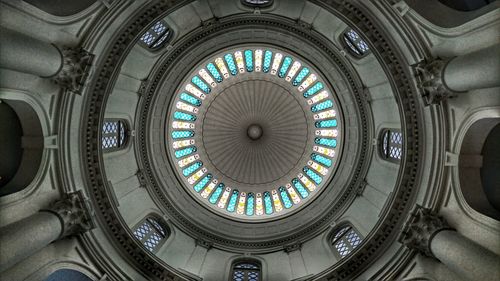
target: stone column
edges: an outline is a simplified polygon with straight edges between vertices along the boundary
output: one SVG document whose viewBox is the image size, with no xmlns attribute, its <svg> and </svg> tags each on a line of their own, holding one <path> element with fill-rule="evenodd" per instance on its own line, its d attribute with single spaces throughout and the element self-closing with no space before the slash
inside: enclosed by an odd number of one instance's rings
<svg viewBox="0 0 500 281">
<path fill-rule="evenodd" d="M 77 234 L 91 229 L 94 227 L 89 210 L 81 192 L 70 193 L 67 197 L 60 201 L 55 202 L 49 209 L 43 210 L 35 214 L 17 222 L 5 226 L 0 229 L 0 273 L 19 262 L 32 255 L 52 242 L 67 236 Z"/>
<path fill-rule="evenodd" d="M 85 80 L 88 75 L 93 56 L 81 48 L 59 48 L 54 45 L 25 35 L 8 29 L 0 29 L 0 68 L 4 68 L 35 75 L 44 78 L 49 78 L 54 82 L 62 87 L 72 92 L 79 93 Z"/>
<path fill-rule="evenodd" d="M 451 59 L 444 68 L 443 77 L 443 82 L 451 91 L 460 92 L 477 89 L 496 87 L 500 87 L 500 46 L 499 44 L 465 55 L 456 57 Z"/>
<path fill-rule="evenodd" d="M 436 258 L 458 275 L 463 277 L 466 280 L 500 280 L 500 257 L 494 253 L 463 236 L 448 226 L 446 222 L 443 218 L 431 213 L 430 210 L 419 207 L 414 213 L 412 217 L 407 223 L 403 232 L 400 238 L 400 242 L 412 249 L 414 249 L 427 256 Z"/>
<path fill-rule="evenodd" d="M 494 46 L 464 55 L 445 60 L 438 58 L 431 61 L 420 64 L 416 69 L 419 74 L 420 79 L 419 83 L 424 92 L 423 96 L 425 104 L 437 104 L 450 97 L 456 96 L 458 93 L 476 89 L 496 87 L 500 87 L 500 56 L 500 45 L 494 45 Z"/>
<path fill-rule="evenodd" d="M 0 31 L 0 67 L 43 77 L 51 77 L 56 75 L 63 67 L 63 59 L 62 54 L 57 47 L 53 45 L 11 30 L 2 28 Z"/>
</svg>

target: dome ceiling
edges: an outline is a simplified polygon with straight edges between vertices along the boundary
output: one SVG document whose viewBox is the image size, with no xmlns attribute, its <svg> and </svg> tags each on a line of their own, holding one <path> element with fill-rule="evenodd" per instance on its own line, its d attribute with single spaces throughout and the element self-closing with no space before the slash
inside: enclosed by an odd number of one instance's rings
<svg viewBox="0 0 500 281">
<path fill-rule="evenodd" d="M 115 205 L 106 176 L 107 168 L 100 149 L 90 144 L 97 138 L 102 127 L 102 112 L 112 113 L 108 99 L 121 91 L 119 87 L 128 87 L 124 78 L 139 70 L 146 74 L 137 88 L 139 96 L 134 115 L 133 146 L 138 168 L 137 177 L 157 209 L 175 228 L 196 240 L 222 251 L 260 254 L 281 251 L 288 245 L 307 242 L 340 222 L 344 212 L 354 205 L 365 187 L 367 175 L 377 175 L 377 166 L 372 164 L 376 149 L 371 145 L 384 122 L 402 130 L 405 136 L 404 151 L 412 148 L 413 154 L 403 154 L 404 165 L 398 166 L 392 175 L 383 179 L 387 184 L 389 200 L 379 214 L 365 214 L 371 218 L 365 228 L 370 232 L 362 244 L 372 245 L 360 255 L 354 250 L 349 265 L 339 264 L 339 272 L 349 274 L 370 261 L 373 254 L 390 236 L 394 228 L 385 226 L 399 222 L 412 194 L 417 172 L 418 138 L 418 114 L 409 77 L 385 36 L 361 10 L 347 3 L 341 5 L 319 2 L 324 25 L 335 23 L 337 31 L 329 33 L 328 28 L 318 32 L 305 22 L 278 14 L 227 13 L 181 33 L 170 25 L 166 47 L 153 50 L 148 54 L 139 38 L 160 19 L 168 24 L 171 13 L 180 8 L 167 1 L 152 4 L 139 10 L 127 22 L 99 59 L 96 73 L 84 99 L 89 109 L 87 118 L 83 120 L 87 171 L 93 200 L 121 246 L 131 252 L 136 244 L 128 224 L 124 224 L 119 209 L 108 207 Z M 367 97 L 366 85 L 383 89 L 378 95 L 387 97 L 384 106 L 372 107 Z M 131 257 L 143 266 L 157 268 L 157 260 L 134 249 Z M 376 115 L 385 121 L 373 121 Z M 361 59 L 369 68 L 358 64 Z M 347 53 L 349 47 L 354 53 Z"/>
<path fill-rule="evenodd" d="M 298 209 L 314 197 L 327 185 L 340 157 L 340 125 L 338 104 L 328 82 L 305 61 L 280 49 L 247 45 L 226 50 L 206 59 L 182 82 L 170 107 L 167 131 L 170 157 L 184 185 L 196 200 L 200 200 L 209 208 L 222 215 L 245 220 L 259 220 L 277 217 Z"/>
</svg>

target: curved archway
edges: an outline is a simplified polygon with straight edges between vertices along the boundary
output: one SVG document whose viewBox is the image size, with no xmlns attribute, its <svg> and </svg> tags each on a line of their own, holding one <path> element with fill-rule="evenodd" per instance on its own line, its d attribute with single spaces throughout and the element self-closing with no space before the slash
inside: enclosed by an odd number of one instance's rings
<svg viewBox="0 0 500 281">
<path fill-rule="evenodd" d="M 76 270 L 68 269 L 60 269 L 55 271 L 46 278 L 45 281 L 64 281 L 68 280 L 77 281 L 91 281 L 93 280 L 86 275 Z"/>
<path fill-rule="evenodd" d="M 40 166 L 43 150 L 44 142 L 42 130 L 40 121 L 36 113 L 31 106 L 24 102 L 20 101 L 4 100 L 5 104 L 0 109 L 0 113 L 2 117 L 6 117 L 7 122 L 2 122 L 0 129 L 2 137 L 2 143 L 7 143 L 7 146 L 1 150 L 5 149 L 7 154 L 3 154 L 10 158 L 5 167 L 7 176 L 0 180 L 0 196 L 8 195 L 19 191 L 25 188 L 31 183 L 38 172 Z M 4 168 L 2 166 L 2 174 Z"/>
<path fill-rule="evenodd" d="M 498 188 L 495 188 L 495 182 L 499 182 L 498 171 L 494 169 L 499 166 L 498 155 L 500 151 L 497 144 L 500 133 L 500 118 L 485 118 L 477 121 L 470 127 L 465 135 L 460 151 L 459 166 L 459 175 L 461 191 L 467 203 L 475 210 L 485 215 L 495 219 L 500 219 L 499 196 Z"/>
</svg>

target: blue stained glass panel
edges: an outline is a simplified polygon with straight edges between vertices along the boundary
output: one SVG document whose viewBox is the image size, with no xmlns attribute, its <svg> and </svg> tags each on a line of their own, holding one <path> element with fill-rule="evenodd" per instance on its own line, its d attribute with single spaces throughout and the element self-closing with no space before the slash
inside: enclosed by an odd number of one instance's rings
<svg viewBox="0 0 500 281">
<path fill-rule="evenodd" d="M 292 60 L 291 58 L 287 56 L 283 61 L 283 63 L 279 71 L 279 73 L 278 75 L 280 78 L 284 78 L 292 62 Z"/>
<path fill-rule="evenodd" d="M 196 192 L 200 192 L 208 183 L 211 180 L 212 176 L 210 173 L 203 178 L 193 187 Z"/>
<path fill-rule="evenodd" d="M 282 201 L 286 209 L 293 207 L 291 206 L 293 205 L 285 188 L 286 187 L 281 186 L 279 189 L 280 194 Z"/>
<path fill-rule="evenodd" d="M 322 181 L 322 177 L 317 174 L 311 169 L 307 167 L 304 167 L 303 170 L 309 177 L 309 178 L 317 184 L 320 184 Z"/>
<path fill-rule="evenodd" d="M 236 211 L 235 210 L 236 205 L 239 192 L 238 190 L 233 190 L 230 198 L 229 203 L 227 207 L 227 211 L 232 212 Z"/>
<path fill-rule="evenodd" d="M 232 75 L 236 75 L 238 72 L 232 54 L 226 54 L 224 57 L 225 60 Z"/>
<path fill-rule="evenodd" d="M 249 193 L 247 196 L 246 209 L 246 215 L 251 216 L 254 214 L 254 195 L 253 193 Z"/>
<path fill-rule="evenodd" d="M 337 146 L 337 142 L 336 139 L 317 138 L 316 138 L 315 139 L 315 143 L 317 144 L 326 146 L 335 148 Z"/>
<path fill-rule="evenodd" d="M 319 121 L 315 122 L 315 126 L 318 128 L 326 128 L 337 127 L 337 120 L 335 119 L 331 119 L 333 120 L 327 120 Z"/>
<path fill-rule="evenodd" d="M 195 135 L 194 131 L 172 131 L 172 133 L 171 134 L 173 139 L 187 138 L 192 137 Z"/>
<path fill-rule="evenodd" d="M 190 95 L 185 93 L 181 93 L 180 98 L 182 100 L 194 106 L 195 106 L 199 107 L 202 103 L 201 101 L 194 97 Z"/>
<path fill-rule="evenodd" d="M 218 185 L 216 189 L 212 194 L 209 199 L 209 202 L 212 204 L 216 204 L 217 201 L 222 193 L 224 188 L 224 183 L 223 185 L 222 183 Z"/>
<path fill-rule="evenodd" d="M 183 170 L 183 175 L 187 177 L 188 176 L 195 172 L 197 170 L 202 167 L 203 163 L 200 161 L 195 163 Z"/>
<path fill-rule="evenodd" d="M 324 88 L 323 83 L 319 82 L 318 82 L 315 84 L 306 91 L 303 95 L 306 99 L 307 98 L 313 95 L 319 91 L 320 90 Z"/>
<path fill-rule="evenodd" d="M 248 72 L 252 72 L 253 70 L 253 54 L 251 50 L 245 50 L 244 53 L 246 68 L 246 69 Z"/>
<path fill-rule="evenodd" d="M 264 192 L 263 198 L 264 196 L 265 213 L 268 214 L 272 214 L 273 212 L 272 202 L 271 198 L 271 194 L 268 192 Z"/>
<path fill-rule="evenodd" d="M 189 121 L 195 121 L 197 117 L 194 115 L 189 114 L 187 113 L 176 111 L 174 114 L 174 119 Z"/>
<path fill-rule="evenodd" d="M 317 112 L 333 107 L 333 102 L 331 100 L 327 100 L 323 102 L 315 105 L 311 107 L 311 111 L 313 112 Z"/>
<path fill-rule="evenodd" d="M 295 78 L 292 83 L 293 86 L 298 86 L 307 75 L 308 75 L 310 71 L 307 67 L 303 67 L 305 68 L 302 68 L 298 75 Z"/>
<path fill-rule="evenodd" d="M 267 73 L 268 72 L 269 72 L 271 65 L 272 56 L 272 52 L 268 50 L 266 50 L 264 56 L 263 72 Z"/>
<path fill-rule="evenodd" d="M 294 178 L 292 181 L 292 183 L 295 188 L 298 192 L 302 198 L 304 198 L 308 197 L 309 193 L 304 187 L 301 183 L 297 178 Z"/>
<path fill-rule="evenodd" d="M 221 75 L 216 67 L 213 63 L 209 63 L 207 66 L 207 68 L 210 73 L 218 83 L 222 82 L 223 80 L 222 76 Z"/>
<path fill-rule="evenodd" d="M 327 167 L 331 167 L 332 164 L 332 160 L 317 154 L 313 154 L 315 153 L 311 154 L 311 159 Z"/>
<path fill-rule="evenodd" d="M 175 151 L 175 157 L 177 158 L 181 158 L 197 151 L 197 148 L 193 146 L 194 147 L 190 147 Z"/>
<path fill-rule="evenodd" d="M 209 94 L 211 90 L 211 89 L 202 79 L 197 76 L 194 76 L 191 81 L 204 92 L 207 94 Z"/>
</svg>

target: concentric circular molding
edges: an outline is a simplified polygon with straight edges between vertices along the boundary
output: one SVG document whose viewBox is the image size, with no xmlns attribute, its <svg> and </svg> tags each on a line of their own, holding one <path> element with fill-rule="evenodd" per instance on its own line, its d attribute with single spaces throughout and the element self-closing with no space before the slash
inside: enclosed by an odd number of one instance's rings
<svg viewBox="0 0 500 281">
<path fill-rule="evenodd" d="M 367 112 L 367 103 L 359 92 L 360 86 L 346 60 L 331 42 L 320 40 L 295 22 L 284 18 L 244 16 L 223 18 L 217 23 L 192 33 L 182 42 L 174 46 L 151 73 L 151 81 L 145 90 L 144 101 L 139 112 L 137 130 L 139 154 L 143 164 L 141 168 L 149 182 L 148 188 L 156 201 L 172 219 L 173 223 L 192 236 L 211 242 L 214 246 L 234 251 L 241 249 L 254 252 L 265 252 L 278 250 L 286 244 L 300 240 L 305 241 L 322 231 L 349 206 L 363 182 L 363 174 L 368 164 L 365 159 L 371 148 L 368 144 L 370 128 L 371 120 Z M 334 167 L 335 175 L 326 187 L 318 189 L 315 200 L 304 200 L 304 207 L 298 208 L 281 217 L 258 220 L 250 226 L 247 220 L 239 220 L 229 216 L 215 216 L 214 211 L 207 208 L 204 201 L 193 200 L 192 187 L 188 193 L 179 182 L 185 180 L 183 175 L 176 171 L 177 162 L 172 162 L 170 147 L 164 144 L 171 143 L 169 123 L 166 116 L 174 113 L 169 108 L 176 105 L 174 98 L 199 69 L 200 59 L 208 61 L 214 56 L 242 46 L 268 48 L 272 50 L 277 45 L 284 46 L 280 50 L 314 67 L 320 77 L 324 77 L 325 89 L 332 89 L 339 101 L 335 105 L 342 107 L 337 118 L 342 127 L 349 128 L 349 133 L 342 136 L 339 149 L 350 152 L 350 156 L 339 160 L 343 163 Z M 315 121 L 313 115 L 310 121 L 310 139 L 305 146 L 310 148 L 314 146 Z M 283 78 L 277 78 L 272 81 L 291 92 L 294 86 Z M 246 75 L 237 75 L 227 80 L 236 83 Z M 308 104 L 304 110 L 304 115 L 311 117 L 311 108 Z M 301 163 L 307 163 L 310 158 L 310 152 L 306 152 Z M 307 101 L 301 94 L 296 95 L 302 103 Z M 271 79 L 271 74 L 261 74 L 263 78 Z M 292 173 L 288 181 L 297 176 Z"/>
<path fill-rule="evenodd" d="M 247 45 L 226 50 L 210 57 L 197 66 L 182 83 L 173 100 L 168 118 L 169 154 L 180 178 L 195 198 L 204 202 L 207 207 L 224 215 L 241 219 L 252 220 L 285 215 L 315 197 L 319 190 L 327 185 L 339 158 L 340 123 L 337 117 L 339 110 L 332 90 L 317 71 L 303 59 L 277 48 Z"/>
<path fill-rule="evenodd" d="M 141 168 L 149 183 L 148 188 L 152 197 L 177 226 L 192 236 L 212 242 L 215 247 L 233 250 L 240 249 L 256 252 L 273 251 L 298 240 L 306 240 L 322 231 L 350 205 L 362 183 L 368 162 L 365 160 L 371 148 L 368 141 L 370 129 L 371 120 L 367 112 L 367 105 L 359 91 L 361 87 L 347 61 L 331 42 L 320 40 L 295 22 L 283 18 L 243 16 L 223 18 L 218 23 L 194 32 L 182 42 L 172 48 L 168 54 L 163 57 L 151 74 L 151 80 L 146 88 L 137 126 L 137 147 L 141 156 Z M 258 220 L 250 226 L 248 220 L 239 220 L 231 216 L 214 216 L 214 211 L 207 208 L 206 203 L 199 200 L 193 200 L 193 191 L 186 192 L 179 182 L 185 180 L 172 160 L 170 148 L 167 144 L 171 142 L 169 123 L 165 120 L 174 112 L 168 108 L 176 105 L 174 98 L 185 85 L 199 70 L 200 58 L 208 63 L 211 58 L 228 50 L 236 51 L 235 46 L 261 47 L 273 50 L 277 45 L 282 46 L 280 50 L 314 67 L 320 77 L 324 77 L 325 89 L 332 89 L 339 101 L 335 104 L 341 108 L 337 117 L 342 127 L 350 129 L 340 133 L 346 141 L 340 141 L 339 149 L 350 152 L 350 157 L 341 158 L 342 165 L 334 165 L 335 175 L 326 186 L 313 192 L 315 200 L 306 200 L 303 208 L 297 208 L 281 218 L 277 219 L 271 218 Z M 305 146 L 314 147 L 315 121 L 313 116 L 309 123 L 311 137 Z M 292 92 L 294 86 L 283 78 L 277 78 L 271 81 Z M 245 75 L 237 75 L 227 80 L 235 83 L 242 82 Z M 311 151 L 303 154 L 301 170 L 310 158 Z M 304 116 L 311 116 L 310 105 L 304 107 Z M 308 102 L 301 94 L 297 95 L 300 102 Z M 271 74 L 261 74 L 270 81 Z M 297 176 L 290 173 L 290 180 Z"/>
<path fill-rule="evenodd" d="M 394 44 L 377 24 L 376 20 L 359 3 L 326 1 L 312 1 L 347 22 L 356 22 L 357 30 L 363 34 L 375 56 L 384 65 L 404 115 L 405 147 L 401 177 L 376 228 L 350 257 L 323 272 L 321 276 L 331 279 L 352 279 L 374 260 L 396 233 L 414 196 L 419 168 L 418 158 L 421 153 L 421 136 L 419 132 L 422 122 L 416 98 L 416 92 L 411 83 L 411 74 L 401 63 L 402 59 Z M 84 102 L 87 115 L 82 120 L 83 139 L 82 144 L 84 171 L 87 180 L 86 185 L 100 221 L 106 228 L 120 249 L 145 275 L 155 279 L 170 280 L 183 274 L 170 267 L 139 247 L 127 226 L 116 211 L 114 200 L 110 194 L 99 146 L 97 141 L 101 126 L 104 107 L 123 60 L 143 30 L 144 26 L 172 11 L 172 6 L 181 4 L 173 1 L 161 1 L 149 5 L 128 20 L 115 39 L 109 42 L 108 52 L 96 67 L 96 74 L 88 87 L 85 87 Z M 165 201 L 165 210 L 179 226 L 191 233 L 215 242 L 240 247 L 266 247 L 299 241 L 308 235 L 312 235 L 329 224 L 344 204 L 349 194 L 356 190 L 363 177 L 362 171 L 367 151 L 362 151 L 356 160 L 358 164 L 352 166 L 351 182 L 346 189 L 347 193 L 318 219 L 303 227 L 301 233 L 283 234 L 281 239 L 277 239 L 263 243 L 235 243 L 204 231 L 185 218 L 174 208 Z M 313 30 L 302 30 L 291 21 L 276 19 L 270 20 L 259 14 L 259 20 L 248 20 L 240 16 L 238 20 L 229 23 L 222 21 L 192 36 L 185 42 L 181 42 L 186 50 L 201 38 L 219 30 L 224 30 L 238 25 L 253 24 L 260 21 L 266 27 L 278 26 L 302 37 L 306 40 L 322 46 L 321 50 L 326 53 L 340 65 L 336 54 L 320 40 L 311 35 Z M 151 101 L 166 70 L 160 69 L 149 85 L 143 88 L 143 114 L 149 110 Z M 145 178 L 151 191 L 162 200 L 166 199 L 163 193 L 155 187 L 154 177 L 147 169 L 149 159 L 145 157 L 143 165 Z M 347 80 L 346 84 L 352 87 L 356 98 L 353 103 L 362 108 L 363 102 L 354 79 L 350 75 L 348 69 L 341 69 L 346 71 Z M 364 128 L 360 131 L 359 144 L 360 149 L 368 148 L 367 135 Z M 169 55 L 165 63 L 172 63 L 176 55 L 182 52 L 181 48 Z M 143 144 L 147 139 L 143 133 L 139 133 L 138 144 Z M 148 124 L 143 117 L 137 124 L 138 129 Z M 362 110 L 360 116 L 362 122 L 369 122 Z M 138 146 L 140 154 L 147 155 L 144 147 Z M 342 100 L 341 92 L 337 93 Z"/>
</svg>

